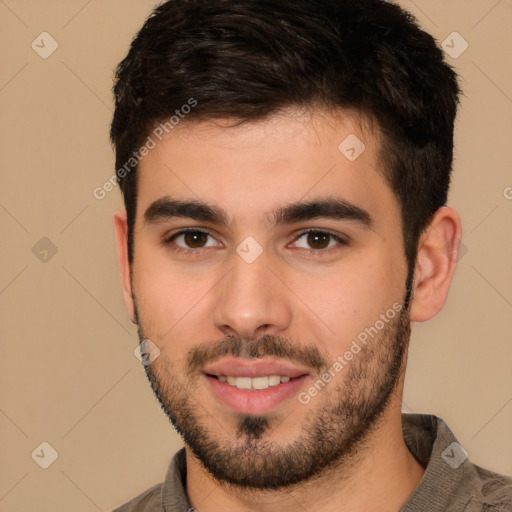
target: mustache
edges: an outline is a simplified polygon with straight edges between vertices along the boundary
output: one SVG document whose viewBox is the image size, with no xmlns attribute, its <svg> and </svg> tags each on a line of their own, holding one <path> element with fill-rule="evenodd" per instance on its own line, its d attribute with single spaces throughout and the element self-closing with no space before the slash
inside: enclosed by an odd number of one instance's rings
<svg viewBox="0 0 512 512">
<path fill-rule="evenodd" d="M 310 368 L 319 374 L 324 372 L 328 367 L 327 360 L 316 346 L 312 345 L 304 346 L 291 342 L 285 338 L 266 334 L 260 338 L 245 341 L 238 337 L 230 335 L 215 343 L 206 343 L 190 349 L 187 358 L 187 366 L 190 375 L 199 371 L 208 364 L 213 363 L 226 356 L 249 358 L 255 358 L 272 357 L 285 359 Z"/>
</svg>

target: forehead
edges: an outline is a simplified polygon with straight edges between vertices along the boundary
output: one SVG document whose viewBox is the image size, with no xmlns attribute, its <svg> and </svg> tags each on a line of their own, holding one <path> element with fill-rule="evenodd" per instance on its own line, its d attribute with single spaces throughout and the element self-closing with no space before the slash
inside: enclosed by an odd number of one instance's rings
<svg viewBox="0 0 512 512">
<path fill-rule="evenodd" d="M 202 201 L 226 210 L 233 224 L 243 217 L 262 220 L 279 205 L 326 196 L 337 197 L 371 211 L 383 207 L 388 209 L 397 207 L 394 195 L 383 176 L 378 154 L 379 147 L 378 136 L 366 121 L 349 112 L 312 111 L 305 113 L 289 110 L 265 119 L 234 125 L 236 121 L 231 119 L 199 121 L 184 121 L 155 140 L 156 145 L 139 164 L 138 197 L 138 218 L 154 202 L 165 196 L 181 199 Z"/>
</svg>

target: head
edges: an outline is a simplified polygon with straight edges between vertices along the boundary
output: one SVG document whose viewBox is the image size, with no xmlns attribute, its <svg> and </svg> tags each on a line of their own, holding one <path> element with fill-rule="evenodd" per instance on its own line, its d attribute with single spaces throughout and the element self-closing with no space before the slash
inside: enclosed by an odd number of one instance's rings
<svg viewBox="0 0 512 512">
<path fill-rule="evenodd" d="M 116 231 L 126 304 L 142 339 L 150 339 L 161 353 L 145 370 L 162 407 L 203 465 L 219 480 L 244 487 L 277 488 L 313 478 L 328 466 L 348 462 L 390 409 L 398 413 L 411 321 L 426 321 L 442 308 L 451 281 L 460 226 L 457 214 L 446 206 L 453 155 L 453 129 L 459 93 L 456 76 L 432 37 L 419 28 L 411 16 L 393 4 L 377 0 L 284 0 L 172 0 L 157 7 L 133 41 L 129 53 L 118 67 L 114 89 L 116 105 L 110 134 L 116 150 L 116 167 L 127 213 L 116 214 Z M 254 389 L 225 394 L 223 375 L 260 375 L 265 367 L 294 376 L 280 385 L 281 400 Z M 258 402 L 246 393 L 261 394 Z"/>
</svg>

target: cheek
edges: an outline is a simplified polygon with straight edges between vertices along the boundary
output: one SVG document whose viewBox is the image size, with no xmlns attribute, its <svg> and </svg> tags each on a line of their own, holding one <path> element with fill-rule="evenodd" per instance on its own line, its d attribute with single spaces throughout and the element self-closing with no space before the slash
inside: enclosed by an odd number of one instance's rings
<svg viewBox="0 0 512 512">
<path fill-rule="evenodd" d="M 140 250 L 136 256 L 133 267 L 133 288 L 136 299 L 141 322 L 157 331 L 161 335 L 167 333 L 179 323 L 182 330 L 182 320 L 193 318 L 201 308 L 201 299 L 214 284 L 213 275 L 207 272 L 190 272 L 161 255 L 160 251 Z"/>
<path fill-rule="evenodd" d="M 359 333 L 376 322 L 396 302 L 400 303 L 403 296 L 403 284 L 400 277 L 403 273 L 405 282 L 405 270 L 393 263 L 393 258 L 382 251 L 349 260 L 318 279 L 315 283 L 301 284 L 304 301 L 318 316 L 312 318 L 329 337 L 323 339 L 329 344 L 331 353 L 343 351 Z"/>
</svg>

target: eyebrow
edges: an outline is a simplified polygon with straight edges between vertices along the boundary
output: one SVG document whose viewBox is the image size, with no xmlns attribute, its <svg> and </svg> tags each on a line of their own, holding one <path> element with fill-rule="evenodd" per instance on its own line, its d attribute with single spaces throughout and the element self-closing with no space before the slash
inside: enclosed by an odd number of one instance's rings
<svg viewBox="0 0 512 512">
<path fill-rule="evenodd" d="M 277 208 L 266 218 L 272 227 L 320 218 L 354 221 L 367 229 L 373 229 L 374 222 L 369 212 L 341 198 L 328 197 L 293 203 Z M 149 224 L 155 224 L 162 221 L 174 218 L 187 218 L 202 222 L 209 222 L 229 229 L 230 223 L 228 215 L 224 210 L 197 200 L 178 200 L 167 196 L 154 201 L 146 210 L 144 214 L 144 223 Z"/>
</svg>

